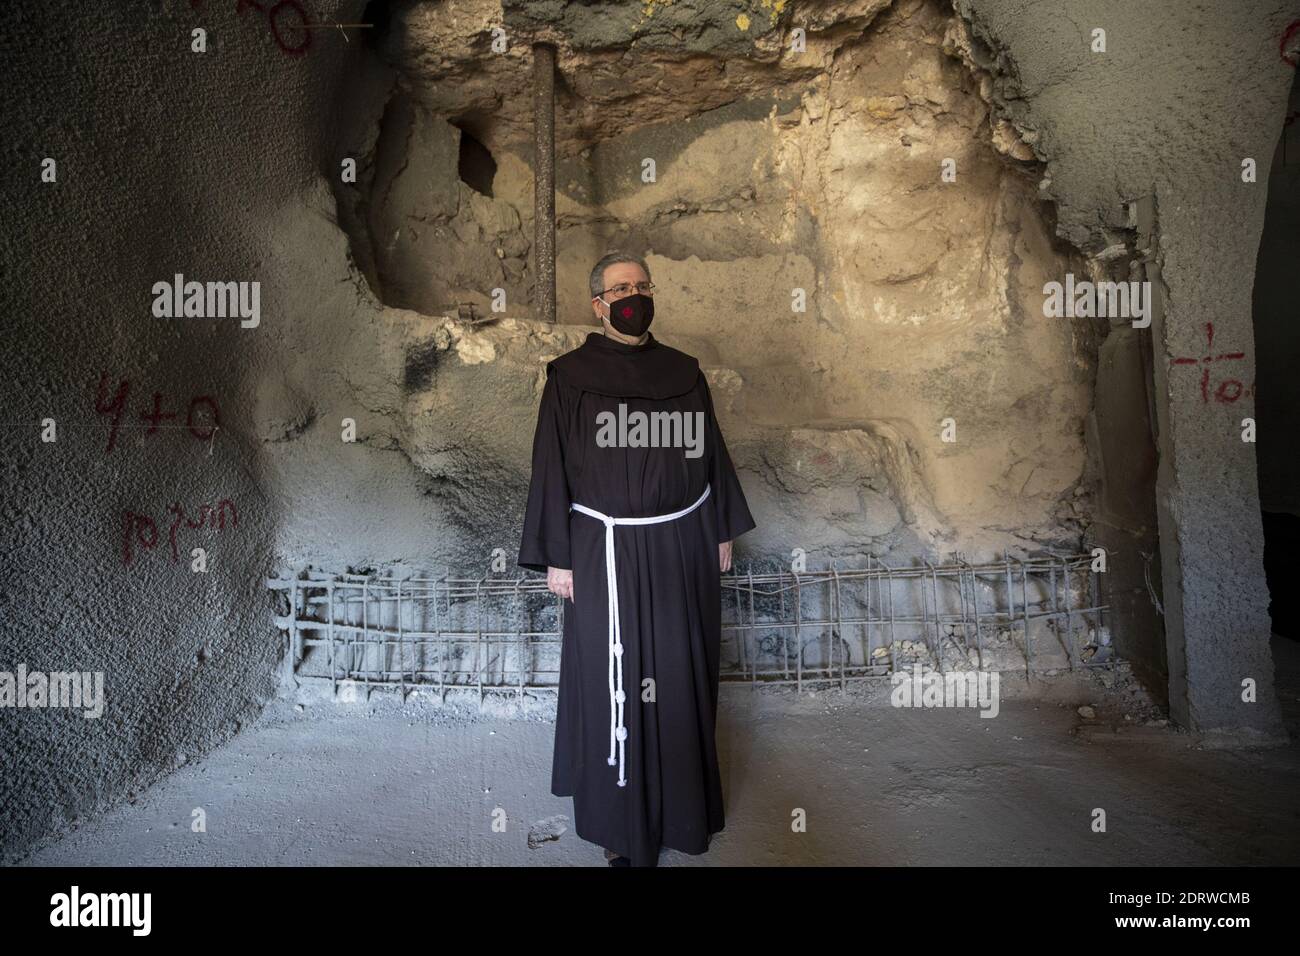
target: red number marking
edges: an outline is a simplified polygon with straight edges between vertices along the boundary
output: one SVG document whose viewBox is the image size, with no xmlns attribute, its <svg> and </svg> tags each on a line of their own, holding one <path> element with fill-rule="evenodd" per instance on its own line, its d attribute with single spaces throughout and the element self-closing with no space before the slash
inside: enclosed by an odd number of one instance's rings
<svg viewBox="0 0 1300 956">
<path fill-rule="evenodd" d="M 149 427 L 146 431 L 146 434 L 154 434 L 158 429 L 158 425 L 159 421 L 165 418 L 176 418 L 175 413 L 161 413 L 162 393 L 155 392 L 153 395 L 153 409 L 151 413 L 142 412 L 140 418 L 149 423 Z"/>
<path fill-rule="evenodd" d="M 130 386 L 129 381 L 122 381 L 112 402 L 104 404 L 104 394 L 108 376 L 108 372 L 102 372 L 96 396 L 95 407 L 96 412 L 100 414 L 113 413 L 113 419 L 106 454 L 111 452 L 114 448 L 123 409 L 125 405 Z"/>
<path fill-rule="evenodd" d="M 282 51 L 291 55 L 300 55 L 305 53 L 311 42 L 311 31 L 304 27 L 309 21 L 306 12 L 296 0 L 282 0 L 271 8 L 268 14 L 273 39 Z M 288 16 L 295 13 L 297 21 L 297 29 L 302 33 L 302 42 L 296 46 L 289 45 L 283 36 L 278 22 L 282 15 Z"/>
<path fill-rule="evenodd" d="M 204 395 L 195 397 L 191 400 L 186 420 L 189 431 L 196 437 L 202 439 L 208 439 L 213 435 L 220 424 L 217 406 L 215 399 L 209 396 Z M 205 432 L 200 426 L 196 426 L 194 419 L 196 407 L 205 404 L 209 407 L 211 414 L 211 423 Z"/>
<path fill-rule="evenodd" d="M 1172 359 L 1172 365 L 1202 365 L 1201 390 L 1203 402 L 1209 402 L 1210 363 L 1218 361 L 1244 359 L 1244 352 L 1222 353 L 1218 355 L 1212 355 L 1214 332 L 1213 323 L 1206 322 L 1207 338 L 1207 353 L 1203 358 L 1185 357 Z M 1225 380 L 1219 384 L 1214 393 L 1215 401 L 1223 403 L 1231 403 L 1237 401 L 1243 393 L 1243 384 L 1236 380 Z M 1229 395 L 1229 386 L 1235 386 L 1235 390 Z"/>
</svg>

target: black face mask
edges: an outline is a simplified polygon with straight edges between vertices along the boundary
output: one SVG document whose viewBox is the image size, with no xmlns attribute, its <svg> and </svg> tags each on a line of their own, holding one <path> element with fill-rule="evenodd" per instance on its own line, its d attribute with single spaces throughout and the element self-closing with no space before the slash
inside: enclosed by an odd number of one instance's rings
<svg viewBox="0 0 1300 956">
<path fill-rule="evenodd" d="M 605 304 L 610 306 L 610 324 L 622 334 L 639 338 L 650 326 L 654 313 L 654 297 L 638 293 Z"/>
</svg>

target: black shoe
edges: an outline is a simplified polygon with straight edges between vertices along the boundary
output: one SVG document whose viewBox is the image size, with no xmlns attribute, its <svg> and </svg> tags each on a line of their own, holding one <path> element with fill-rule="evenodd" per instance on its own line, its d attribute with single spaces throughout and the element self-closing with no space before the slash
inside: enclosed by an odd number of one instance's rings
<svg viewBox="0 0 1300 956">
<path fill-rule="evenodd" d="M 610 867 L 631 867 L 631 862 L 630 858 L 622 856 L 616 856 L 608 861 Z"/>
</svg>

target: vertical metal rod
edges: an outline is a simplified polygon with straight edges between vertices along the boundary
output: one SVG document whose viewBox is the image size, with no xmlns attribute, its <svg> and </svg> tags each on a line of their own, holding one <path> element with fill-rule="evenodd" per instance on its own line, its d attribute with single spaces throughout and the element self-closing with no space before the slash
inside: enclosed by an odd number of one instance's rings
<svg viewBox="0 0 1300 956">
<path fill-rule="evenodd" d="M 784 670 L 784 679 L 790 680 L 789 653 L 789 646 L 790 642 L 787 637 L 787 631 L 783 628 L 778 628 L 777 633 L 782 651 Z M 778 622 L 785 623 L 785 594 L 784 567 L 779 573 L 778 589 L 779 603 L 780 608 Z"/>
<path fill-rule="evenodd" d="M 333 647 L 334 641 L 334 622 L 333 601 L 334 585 L 333 581 L 329 581 L 326 586 L 327 594 L 327 638 L 329 646 Z M 336 686 L 334 691 L 337 692 Z"/>
<path fill-rule="evenodd" d="M 866 622 L 865 627 L 866 646 L 865 653 L 865 665 L 868 669 L 874 664 L 871 625 L 872 621 L 871 612 L 871 554 L 867 555 L 867 575 L 865 579 L 866 596 L 865 607 Z"/>
<path fill-rule="evenodd" d="M 475 677 L 481 706 L 484 698 L 483 693 L 482 673 L 483 633 L 480 599 L 482 580 L 475 584 L 475 622 L 477 630 L 477 638 L 475 642 Z"/>
<path fill-rule="evenodd" d="M 1004 550 L 1004 557 L 1005 579 L 1007 595 L 1007 618 L 1008 640 L 1012 641 L 1015 623 L 1015 612 L 1014 595 L 1008 551 Z"/>
<path fill-rule="evenodd" d="M 845 649 L 841 654 L 841 673 L 840 686 L 841 690 L 846 690 L 846 672 L 848 655 L 847 651 L 848 643 L 843 636 L 843 627 L 841 622 L 840 605 L 840 584 L 838 571 L 832 563 L 832 574 L 834 583 L 833 598 L 832 630 L 833 640 L 837 640 Z"/>
<path fill-rule="evenodd" d="M 944 638 L 941 613 L 937 570 L 930 565 L 935 615 L 935 654 L 937 667 L 941 672 L 945 672 L 943 649 Z"/>
<path fill-rule="evenodd" d="M 363 583 L 362 606 L 362 630 L 363 642 L 368 644 L 369 634 L 368 625 L 369 621 L 368 606 L 368 588 L 370 575 L 368 575 Z M 348 634 L 347 665 L 349 670 L 354 660 L 353 634 Z M 382 625 L 382 602 L 381 604 L 381 627 Z"/>
<path fill-rule="evenodd" d="M 795 621 L 795 642 L 797 654 L 796 658 L 797 678 L 797 690 L 802 693 L 802 681 L 803 645 L 801 633 L 801 614 L 802 606 L 799 573 L 791 571 L 794 579 Z"/>
<path fill-rule="evenodd" d="M 1075 662 L 1074 635 L 1072 615 L 1072 609 L 1069 562 L 1067 558 L 1062 556 L 1062 572 L 1065 608 L 1067 634 L 1066 639 L 1067 663 L 1070 670 L 1074 670 Z"/>
<path fill-rule="evenodd" d="M 523 646 L 517 650 L 522 656 L 519 662 L 519 678 L 517 692 L 517 698 L 521 703 L 524 697 L 525 675 L 526 670 L 528 678 L 532 678 L 530 637 L 525 633 L 522 637 Z M 521 604 L 520 585 L 523 578 L 516 578 L 514 588 L 515 599 L 514 606 L 517 610 Z"/>
<path fill-rule="evenodd" d="M 1097 572 L 1092 570 L 1092 562 L 1088 563 L 1089 588 L 1091 600 L 1089 606 L 1098 609 L 1095 613 L 1097 644 L 1101 647 L 1102 631 L 1104 620 L 1103 614 L 1100 608 Z"/>
<path fill-rule="evenodd" d="M 534 139 L 534 259 L 535 305 L 537 318 L 552 323 L 556 321 L 555 257 L 556 236 L 555 213 L 555 140 L 554 129 L 555 101 L 554 90 L 556 55 L 555 46 L 537 42 L 533 47 Z"/>
<path fill-rule="evenodd" d="M 403 583 L 400 579 L 397 583 L 397 641 L 399 688 L 400 699 L 404 702 L 406 698 L 404 666 L 404 640 L 402 587 Z"/>
<path fill-rule="evenodd" d="M 929 611 L 926 593 L 926 579 L 923 574 L 919 580 L 919 588 L 922 604 L 921 625 L 921 631 L 925 645 L 929 650 L 936 664 L 938 660 L 931 636 Z M 926 568 L 930 567 L 928 560 L 923 561 Z"/>
<path fill-rule="evenodd" d="M 438 582 L 434 581 L 432 586 L 433 596 L 434 624 L 434 646 L 442 635 L 442 626 L 438 603 L 439 596 L 441 589 Z M 445 676 L 445 665 L 447 650 L 444 642 L 443 650 L 438 652 L 439 664 L 438 686 L 440 701 L 445 703 L 446 696 L 446 690 L 444 682 Z"/>
<path fill-rule="evenodd" d="M 302 653 L 302 638 L 298 623 L 298 608 L 299 590 L 297 577 L 295 577 L 292 586 L 291 611 L 290 675 L 294 672 L 296 663 L 301 657 Z"/>
<path fill-rule="evenodd" d="M 443 589 L 446 601 L 446 635 L 444 639 L 444 652 L 440 667 L 440 683 L 443 702 L 445 703 L 447 688 L 441 685 L 445 676 L 446 663 L 451 657 L 451 633 L 454 629 L 452 618 L 452 600 L 451 593 L 452 587 L 450 579 L 450 567 L 448 566 L 443 578 Z"/>
<path fill-rule="evenodd" d="M 747 571 L 749 615 L 751 628 L 748 633 L 742 636 L 741 647 L 746 647 L 747 651 L 752 651 L 753 669 L 751 675 L 751 690 L 756 684 L 758 651 L 756 633 L 756 622 L 754 601 L 752 559 L 748 562 Z M 752 648 L 747 646 L 746 642 L 753 642 Z"/>
<path fill-rule="evenodd" d="M 1023 559 L 1017 559 L 1020 565 L 1022 590 L 1022 609 L 1025 632 L 1026 672 L 1027 682 L 1031 680 L 1032 650 L 1030 632 L 1030 622 L 1028 612 L 1027 585 L 1027 571 Z"/>
<path fill-rule="evenodd" d="M 964 656 L 968 641 L 968 625 L 969 621 L 967 609 L 964 573 L 959 563 L 957 569 L 957 576 L 959 595 L 959 616 L 961 628 L 961 636 L 959 642 Z M 953 637 L 957 640 L 955 626 Z"/>
<path fill-rule="evenodd" d="M 893 569 L 882 561 L 886 569 L 888 583 L 889 611 L 890 654 L 891 664 L 891 672 L 897 672 L 896 652 L 897 644 L 895 629 L 895 619 L 893 589 Z"/>
</svg>

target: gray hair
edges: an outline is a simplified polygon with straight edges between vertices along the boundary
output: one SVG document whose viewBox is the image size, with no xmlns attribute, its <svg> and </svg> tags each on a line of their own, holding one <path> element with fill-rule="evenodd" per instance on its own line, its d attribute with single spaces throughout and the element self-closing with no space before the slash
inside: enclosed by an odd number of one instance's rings
<svg viewBox="0 0 1300 956">
<path fill-rule="evenodd" d="M 605 269 L 613 264 L 629 262 L 639 265 L 645 273 L 648 280 L 651 279 L 650 271 L 644 259 L 633 254 L 617 251 L 606 254 L 596 263 L 590 274 L 589 285 L 592 298 L 598 297 L 605 288 L 603 277 Z"/>
</svg>

